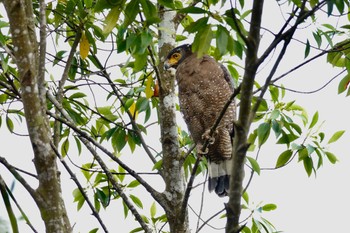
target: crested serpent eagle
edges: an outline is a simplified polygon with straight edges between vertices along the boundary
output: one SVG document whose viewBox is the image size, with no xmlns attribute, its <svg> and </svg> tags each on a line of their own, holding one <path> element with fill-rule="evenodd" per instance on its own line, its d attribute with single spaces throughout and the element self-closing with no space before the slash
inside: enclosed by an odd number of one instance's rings
<svg viewBox="0 0 350 233">
<path fill-rule="evenodd" d="M 231 103 L 216 130 L 212 138 L 208 136 L 211 128 L 221 112 L 224 106 L 234 91 L 234 86 L 233 81 L 227 69 L 213 58 L 207 55 L 199 58 L 196 53 L 192 52 L 191 45 L 186 44 L 175 48 L 169 53 L 164 63 L 165 69 L 176 68 L 176 79 L 178 86 L 180 109 L 192 138 L 197 145 L 197 150 L 198 154 L 206 154 L 208 161 L 209 179 L 208 183 L 209 191 L 214 191 L 220 196 L 227 196 L 229 188 L 229 179 L 231 172 L 232 139 L 233 135 L 233 124 L 235 117 L 236 107 L 234 102 Z M 200 150 L 206 139 L 210 139 L 210 143 L 207 151 L 203 152 Z"/>
</svg>

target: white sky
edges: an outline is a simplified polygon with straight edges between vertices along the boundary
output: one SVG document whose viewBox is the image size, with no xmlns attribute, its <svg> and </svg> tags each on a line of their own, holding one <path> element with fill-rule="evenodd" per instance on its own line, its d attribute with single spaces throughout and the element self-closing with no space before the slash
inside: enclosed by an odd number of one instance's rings
<svg viewBox="0 0 350 233">
<path fill-rule="evenodd" d="M 348 178 L 350 174 L 350 157 L 347 145 L 350 141 L 350 127 L 348 123 L 350 116 L 349 106 L 350 100 L 343 95 L 337 95 L 338 78 L 320 92 L 310 95 L 295 94 L 287 92 L 286 99 L 292 100 L 296 99 L 296 103 L 303 106 L 308 112 L 310 118 L 316 110 L 320 113 L 319 122 L 324 121 L 323 128 L 328 137 L 338 130 L 347 130 L 344 136 L 336 143 L 332 144 L 330 149 L 339 159 L 339 163 L 332 165 L 325 159 L 325 165 L 318 171 L 316 179 L 313 175 L 308 178 L 301 163 L 293 162 L 285 168 L 274 171 L 262 171 L 260 176 L 255 175 L 248 191 L 252 202 L 256 204 L 262 203 L 275 203 L 279 207 L 274 211 L 262 215 L 275 225 L 277 229 L 287 233 L 311 233 L 346 232 L 348 223 L 348 211 L 350 207 L 350 192 Z M 329 64 L 325 64 L 325 58 L 321 58 L 317 63 L 306 67 L 300 71 L 287 77 L 283 81 L 284 85 L 294 89 L 304 91 L 314 90 L 321 86 L 337 73 Z M 8 133 L 3 120 L 3 124 L 0 130 L 0 140 L 2 144 L 0 155 L 7 158 L 9 162 L 28 170 L 33 170 L 31 148 L 27 138 L 17 137 Z M 64 171 L 62 175 L 64 196 L 72 223 L 76 223 L 74 232 L 86 232 L 94 227 L 99 227 L 98 223 L 90 214 L 89 209 L 85 205 L 80 212 L 76 213 L 76 203 L 72 203 L 71 189 L 75 186 Z M 111 232 L 127 232 L 138 226 L 130 215 L 124 222 L 123 217 L 123 210 L 119 204 L 112 204 L 107 214 L 102 209 L 101 214 L 106 223 Z M 39 232 L 43 232 L 43 226 L 36 208 L 17 182 L 15 189 L 15 195 L 23 208 L 33 222 L 39 224 Z M 223 203 L 226 199 L 220 199 L 214 194 L 206 193 L 203 219 L 206 219 L 223 207 Z M 259 161 L 264 165 L 274 165 L 281 149 L 270 145 L 263 148 L 260 154 Z M 304 50 L 300 47 L 293 47 L 290 54 L 283 66 L 278 72 L 283 73 L 303 60 Z M 274 19 L 280 14 L 274 14 L 279 10 L 273 5 L 269 8 L 265 8 L 269 17 L 263 23 L 268 26 L 273 25 L 278 26 L 278 22 L 283 23 L 280 19 Z M 191 205 L 198 210 L 201 188 L 194 190 Z M 135 155 L 139 163 L 134 165 L 135 170 L 144 171 L 144 161 L 140 161 L 136 153 L 129 158 L 134 164 Z M 4 167 L 0 165 L 0 172 L 9 184 L 12 179 Z M 153 138 L 160 138 L 155 130 L 146 140 L 158 142 Z M 211 222 L 215 227 L 223 227 L 224 220 Z M 191 222 L 194 230 L 197 220 L 190 210 Z M 148 214 L 151 203 L 145 201 L 144 213 Z M 0 211 L 0 217 L 7 220 L 6 211 Z M 158 179 L 149 178 L 153 185 L 157 185 Z M 202 232 L 216 232 L 210 228 L 206 228 Z M 3 204 L 0 200 L 0 210 L 4 210 Z M 264 70 L 259 75 L 263 78 Z"/>
</svg>

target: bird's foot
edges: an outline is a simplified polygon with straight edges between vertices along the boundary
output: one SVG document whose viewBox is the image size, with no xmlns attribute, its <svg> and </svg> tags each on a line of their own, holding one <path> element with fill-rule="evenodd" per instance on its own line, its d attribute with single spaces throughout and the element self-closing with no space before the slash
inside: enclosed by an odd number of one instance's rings
<svg viewBox="0 0 350 233">
<path fill-rule="evenodd" d="M 208 140 L 208 142 L 210 145 L 214 144 L 215 140 L 215 136 L 216 136 L 218 132 L 216 129 L 211 137 L 210 132 L 212 130 L 208 129 L 203 133 L 202 138 L 204 140 Z"/>
<path fill-rule="evenodd" d="M 202 156 L 207 154 L 209 151 L 208 147 L 207 149 L 206 147 L 205 151 L 202 150 L 203 146 L 202 144 L 197 144 L 196 148 L 198 156 L 201 158 Z"/>
</svg>

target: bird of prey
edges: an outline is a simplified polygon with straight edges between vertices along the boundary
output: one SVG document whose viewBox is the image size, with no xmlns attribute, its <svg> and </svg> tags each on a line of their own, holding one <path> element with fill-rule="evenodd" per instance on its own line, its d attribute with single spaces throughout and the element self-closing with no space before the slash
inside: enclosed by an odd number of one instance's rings
<svg viewBox="0 0 350 233">
<path fill-rule="evenodd" d="M 191 45 L 185 44 L 173 49 L 167 56 L 164 63 L 165 69 L 173 68 L 177 69 L 175 75 L 178 86 L 180 110 L 183 116 L 193 140 L 197 145 L 197 150 L 198 154 L 206 154 L 208 161 L 208 168 L 209 174 L 208 187 L 210 192 L 214 190 L 220 196 L 227 196 L 229 188 L 229 179 L 231 172 L 231 158 L 232 150 L 233 124 L 236 112 L 236 107 L 234 102 L 231 103 L 220 122 L 213 136 L 209 135 L 210 129 L 218 117 L 224 106 L 234 91 L 234 86 L 233 81 L 227 69 L 213 58 L 207 55 L 199 58 L 196 53 L 192 52 Z M 201 151 L 201 147 L 208 138 L 210 142 L 207 151 Z"/>
</svg>

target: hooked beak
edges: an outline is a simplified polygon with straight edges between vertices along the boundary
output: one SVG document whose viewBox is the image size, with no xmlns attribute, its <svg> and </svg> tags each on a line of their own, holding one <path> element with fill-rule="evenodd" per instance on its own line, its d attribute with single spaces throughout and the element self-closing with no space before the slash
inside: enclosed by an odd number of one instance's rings
<svg viewBox="0 0 350 233">
<path fill-rule="evenodd" d="M 164 69 L 167 70 L 171 68 L 171 65 L 167 59 L 164 63 Z"/>
</svg>

